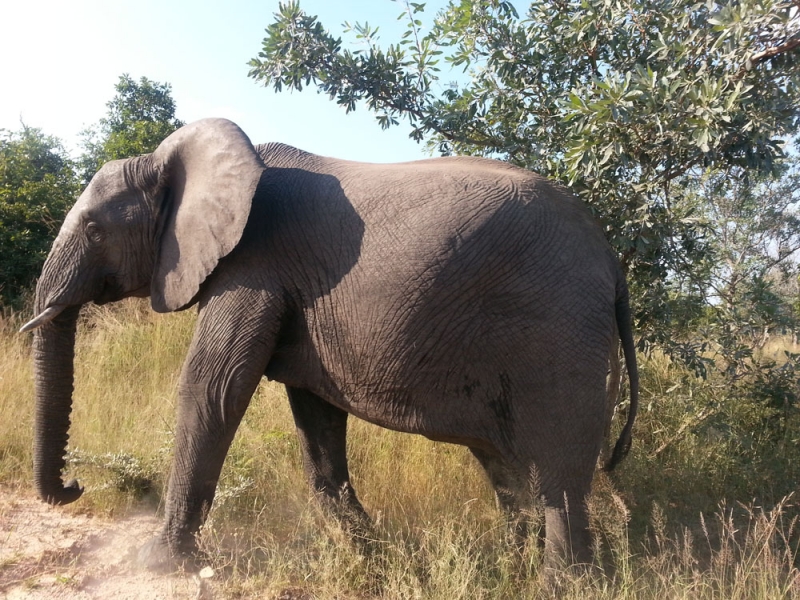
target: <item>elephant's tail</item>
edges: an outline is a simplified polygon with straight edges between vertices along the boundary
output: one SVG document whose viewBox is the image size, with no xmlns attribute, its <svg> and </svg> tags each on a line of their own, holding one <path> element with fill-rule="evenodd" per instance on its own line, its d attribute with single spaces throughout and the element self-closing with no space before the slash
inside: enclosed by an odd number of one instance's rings
<svg viewBox="0 0 800 600">
<path fill-rule="evenodd" d="M 604 471 L 610 472 L 622 461 L 629 452 L 632 442 L 632 431 L 638 408 L 639 382 L 638 370 L 632 331 L 628 289 L 624 277 L 620 276 L 615 304 L 616 322 L 624 357 L 625 363 L 629 378 L 630 392 L 630 403 L 627 421 L 616 443 L 611 456 L 604 467 Z"/>
</svg>

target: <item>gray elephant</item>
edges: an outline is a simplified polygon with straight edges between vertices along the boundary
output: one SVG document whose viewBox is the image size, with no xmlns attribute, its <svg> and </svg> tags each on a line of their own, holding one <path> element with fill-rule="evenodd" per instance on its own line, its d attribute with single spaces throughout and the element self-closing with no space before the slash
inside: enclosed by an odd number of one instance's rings
<svg viewBox="0 0 800 600">
<path fill-rule="evenodd" d="M 637 375 L 626 284 L 619 264 L 596 221 L 575 197 L 533 173 L 493 160 L 458 157 L 388 165 L 365 164 L 315 156 L 278 143 L 254 147 L 236 124 L 211 118 L 179 128 L 151 154 L 106 164 L 95 176 L 68 215 L 46 261 L 36 289 L 35 316 L 22 330 L 35 329 L 35 482 L 41 498 L 56 505 L 74 501 L 83 493 L 77 482 L 61 483 L 72 399 L 75 323 L 82 304 L 148 296 L 159 313 L 198 305 L 196 330 L 180 377 L 175 449 L 162 532 L 143 549 L 142 558 L 152 566 L 195 553 L 197 533 L 212 502 L 225 456 L 256 387 L 263 375 L 286 384 L 310 483 L 316 495 L 346 520 L 367 518 L 349 479 L 346 451 L 346 423 L 349 413 L 384 427 L 468 446 L 485 470 L 504 509 L 512 514 L 530 502 L 528 480 L 534 472 L 545 509 L 545 558 L 547 565 L 592 561 L 586 504 L 605 425 L 604 386 L 616 325 L 630 378 L 631 402 L 627 420 L 608 467 L 615 465 L 628 450 L 637 403 Z"/>
</svg>

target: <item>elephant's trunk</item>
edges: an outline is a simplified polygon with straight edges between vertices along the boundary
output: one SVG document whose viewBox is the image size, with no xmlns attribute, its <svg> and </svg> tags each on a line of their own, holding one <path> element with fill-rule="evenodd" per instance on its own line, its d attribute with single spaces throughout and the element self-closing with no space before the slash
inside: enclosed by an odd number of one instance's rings
<svg viewBox="0 0 800 600">
<path fill-rule="evenodd" d="M 35 330 L 33 348 L 34 358 L 36 404 L 34 442 L 34 475 L 36 488 L 41 499 L 51 504 L 61 505 L 73 502 L 81 496 L 83 490 L 74 479 L 64 485 L 60 476 L 64 467 L 72 403 L 74 346 L 77 319 L 81 306 L 72 306 L 62 311 L 60 315 Z"/>
</svg>

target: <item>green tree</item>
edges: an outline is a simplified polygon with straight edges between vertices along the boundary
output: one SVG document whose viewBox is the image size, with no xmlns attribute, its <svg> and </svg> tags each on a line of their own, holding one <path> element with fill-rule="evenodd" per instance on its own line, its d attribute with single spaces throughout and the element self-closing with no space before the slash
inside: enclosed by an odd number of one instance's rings
<svg viewBox="0 0 800 600">
<path fill-rule="evenodd" d="M 715 240 L 709 289 L 711 303 L 730 314 L 730 321 L 746 324 L 754 345 L 763 345 L 766 333 L 772 325 L 791 327 L 794 316 L 790 297 L 780 291 L 800 276 L 800 173 L 796 159 L 792 160 L 791 167 L 780 177 L 749 181 L 740 173 L 733 173 L 726 177 L 718 174 L 703 181 L 701 189 L 705 193 L 704 202 L 713 226 Z"/>
<path fill-rule="evenodd" d="M 411 136 L 444 154 L 456 153 L 497 157 L 561 180 L 581 195 L 600 218 L 631 279 L 639 329 L 669 348 L 672 343 L 671 323 L 681 307 L 675 305 L 674 281 L 710 256 L 710 239 L 705 214 L 697 211 L 695 178 L 739 167 L 745 175 L 772 172 L 784 157 L 781 139 L 796 132 L 800 118 L 800 23 L 795 2 L 787 0 L 742 0 L 723 2 L 676 0 L 534 0 L 523 19 L 510 2 L 499 0 L 450 0 L 426 32 L 421 18 L 425 4 L 404 2 L 407 30 L 397 42 L 382 48 L 375 29 L 357 23 L 346 28 L 361 46 L 351 50 L 294 2 L 281 4 L 257 58 L 250 61 L 250 77 L 277 90 L 313 85 L 350 111 L 363 101 L 384 128 L 405 120 L 412 125 Z"/>
<path fill-rule="evenodd" d="M 0 303 L 15 308 L 20 308 L 41 269 L 50 246 L 65 216 L 75 199 L 80 187 L 74 166 L 58 139 L 43 134 L 41 130 L 23 125 L 19 132 L 0 131 Z"/>
<path fill-rule="evenodd" d="M 85 154 L 81 158 L 84 179 L 86 183 L 105 162 L 152 152 L 162 140 L 185 123 L 175 117 L 176 106 L 171 94 L 171 84 L 155 82 L 143 77 L 137 82 L 127 74 L 123 74 L 115 86 L 116 94 L 107 104 L 108 112 L 97 124 L 83 132 Z"/>
</svg>

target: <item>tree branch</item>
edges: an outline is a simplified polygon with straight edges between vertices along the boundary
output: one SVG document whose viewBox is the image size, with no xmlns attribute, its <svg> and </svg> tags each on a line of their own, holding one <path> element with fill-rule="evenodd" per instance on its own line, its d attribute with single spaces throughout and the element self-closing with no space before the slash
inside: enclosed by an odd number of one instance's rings
<svg viewBox="0 0 800 600">
<path fill-rule="evenodd" d="M 778 46 L 775 46 L 753 55 L 750 59 L 751 64 L 755 65 L 756 64 L 772 58 L 776 56 L 790 51 L 800 46 L 800 39 L 794 39 Z"/>
<path fill-rule="evenodd" d="M 760 52 L 753 54 L 749 59 L 751 67 L 771 59 L 779 55 L 784 54 L 793 50 L 800 46 L 800 39 L 794 39 L 777 46 L 774 46 Z M 730 80 L 735 82 L 741 80 L 750 69 L 743 67 Z"/>
</svg>

